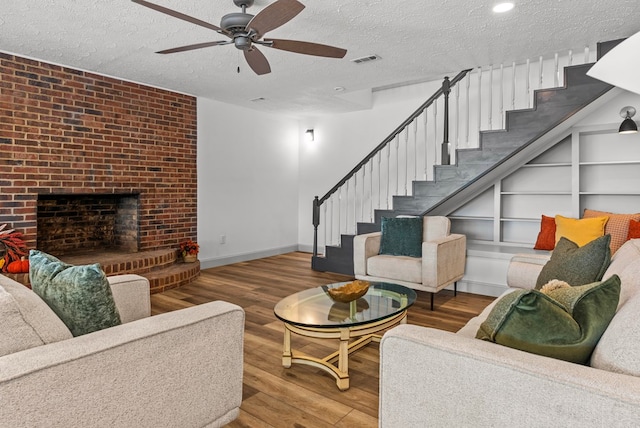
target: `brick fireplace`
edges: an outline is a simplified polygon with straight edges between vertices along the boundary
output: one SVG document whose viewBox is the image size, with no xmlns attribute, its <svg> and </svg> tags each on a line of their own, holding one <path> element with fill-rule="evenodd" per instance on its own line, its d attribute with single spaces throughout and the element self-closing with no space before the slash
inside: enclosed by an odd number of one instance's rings
<svg viewBox="0 0 640 428">
<path fill-rule="evenodd" d="M 111 243 L 124 239 L 110 236 L 119 228 L 130 241 L 123 244 L 126 249 L 131 251 L 175 247 L 181 240 L 197 237 L 196 101 L 194 97 L 7 54 L 0 53 L 0 199 L 0 224 L 7 223 L 13 228 L 23 232 L 29 248 L 39 248 L 41 244 L 61 252 L 74 251 L 56 234 L 60 229 L 58 222 L 47 208 L 72 213 L 82 211 L 78 204 L 85 201 L 102 213 L 86 209 L 89 216 L 79 231 L 66 230 L 65 236 L 75 234 L 82 242 L 97 241 L 96 236 L 89 236 L 87 222 L 98 226 L 98 233 Z M 128 205 L 131 210 L 118 220 L 109 213 L 114 205 Z M 39 228 L 50 223 L 58 224 L 42 234 Z M 38 206 L 45 216 L 38 221 Z M 133 216 L 136 224 L 125 222 Z"/>
</svg>

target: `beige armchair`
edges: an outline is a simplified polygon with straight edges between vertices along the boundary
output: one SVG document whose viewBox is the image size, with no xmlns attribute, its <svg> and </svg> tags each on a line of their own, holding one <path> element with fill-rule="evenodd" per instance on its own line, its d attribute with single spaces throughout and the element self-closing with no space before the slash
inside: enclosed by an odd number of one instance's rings
<svg viewBox="0 0 640 428">
<path fill-rule="evenodd" d="M 358 235 L 354 238 L 354 273 L 357 279 L 381 282 L 388 282 L 403 285 L 418 290 L 426 291 L 431 293 L 431 310 L 433 310 L 433 295 L 453 282 L 455 294 L 457 290 L 457 281 L 463 277 L 464 273 L 466 257 L 466 236 L 459 234 L 450 234 L 450 220 L 443 216 L 424 216 L 423 221 L 423 231 L 422 254 L 421 258 L 380 254 L 381 232 Z"/>
</svg>

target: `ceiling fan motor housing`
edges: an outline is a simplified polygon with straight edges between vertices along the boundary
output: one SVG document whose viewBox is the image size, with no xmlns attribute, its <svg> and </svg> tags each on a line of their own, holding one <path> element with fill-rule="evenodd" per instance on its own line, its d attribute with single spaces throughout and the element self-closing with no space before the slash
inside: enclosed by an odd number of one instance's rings
<svg viewBox="0 0 640 428">
<path fill-rule="evenodd" d="M 231 14 L 224 15 L 221 20 L 220 25 L 221 28 L 231 33 L 244 32 L 248 23 L 250 22 L 254 15 L 243 13 L 229 13 Z"/>
</svg>

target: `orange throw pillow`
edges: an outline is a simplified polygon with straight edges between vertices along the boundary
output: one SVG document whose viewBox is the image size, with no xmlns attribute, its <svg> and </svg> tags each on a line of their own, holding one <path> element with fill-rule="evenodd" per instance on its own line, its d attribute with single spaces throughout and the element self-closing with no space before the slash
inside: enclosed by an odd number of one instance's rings
<svg viewBox="0 0 640 428">
<path fill-rule="evenodd" d="M 605 227 L 605 234 L 610 234 L 611 238 L 610 247 L 612 256 L 628 238 L 630 220 L 640 221 L 640 213 L 630 214 L 621 214 L 585 209 L 584 211 L 583 218 L 590 218 L 608 216 L 609 219 Z"/>
<path fill-rule="evenodd" d="M 555 240 L 556 227 L 555 218 L 542 215 L 541 222 L 541 228 L 534 246 L 534 249 L 541 250 L 554 250 L 556 241 Z"/>
<path fill-rule="evenodd" d="M 627 240 L 632 239 L 636 239 L 640 238 L 640 221 L 632 220 L 629 221 L 629 226 L 628 231 Z"/>
</svg>

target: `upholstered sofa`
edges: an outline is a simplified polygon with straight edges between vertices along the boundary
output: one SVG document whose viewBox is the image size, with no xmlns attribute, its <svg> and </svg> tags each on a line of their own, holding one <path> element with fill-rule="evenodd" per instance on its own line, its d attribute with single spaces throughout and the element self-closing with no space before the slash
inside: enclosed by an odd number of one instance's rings
<svg viewBox="0 0 640 428">
<path fill-rule="evenodd" d="M 386 333 L 381 342 L 379 427 L 471 426 L 476 427 L 554 427 L 623 427 L 640 426 L 640 239 L 627 241 L 615 254 L 602 279 L 617 274 L 621 280 L 620 298 L 615 315 L 597 344 L 588 365 L 582 365 L 529 353 L 475 338 L 476 332 L 495 304 L 493 303 L 457 333 L 453 333 L 412 325 L 401 325 Z M 507 281 L 510 288 L 505 294 L 519 288 L 532 288 L 548 257 L 544 255 L 514 256 L 510 265 Z"/>
<path fill-rule="evenodd" d="M 150 316 L 149 282 L 138 275 L 121 275 L 108 278 L 116 305 L 122 321 L 121 325 L 75 337 L 49 307 L 33 291 L 5 276 L 0 275 L 0 377 L 0 427 L 188 427 L 221 426 L 235 419 L 239 412 L 242 395 L 243 345 L 244 311 L 229 303 L 218 301 L 155 316 Z"/>
</svg>

